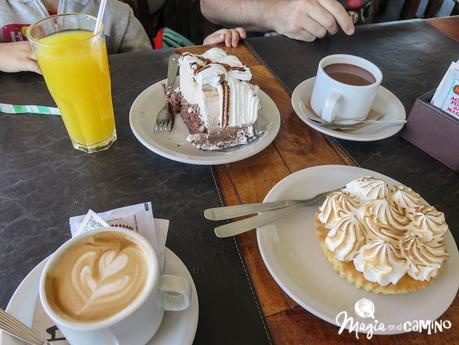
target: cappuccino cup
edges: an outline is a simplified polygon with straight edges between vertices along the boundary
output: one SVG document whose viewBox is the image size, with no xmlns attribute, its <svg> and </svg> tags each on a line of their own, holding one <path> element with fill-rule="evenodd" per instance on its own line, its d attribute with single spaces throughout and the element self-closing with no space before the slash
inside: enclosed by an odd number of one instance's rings
<svg viewBox="0 0 459 345">
<path fill-rule="evenodd" d="M 144 345 L 153 337 L 160 325 L 165 311 L 183 310 L 189 308 L 191 297 L 191 286 L 187 280 L 178 276 L 161 274 L 157 258 L 152 247 L 144 237 L 133 231 L 108 228 L 83 233 L 67 241 L 50 257 L 40 277 L 39 290 L 39 297 L 46 314 L 52 319 L 71 345 L 100 345 Z"/>
<path fill-rule="evenodd" d="M 355 121 L 360 121 L 366 119 L 372 106 L 377 92 L 382 80 L 382 72 L 375 64 L 363 58 L 351 55 L 341 54 L 325 56 L 319 63 L 311 97 L 311 107 L 317 115 L 327 122 L 332 122 L 343 123 Z"/>
</svg>

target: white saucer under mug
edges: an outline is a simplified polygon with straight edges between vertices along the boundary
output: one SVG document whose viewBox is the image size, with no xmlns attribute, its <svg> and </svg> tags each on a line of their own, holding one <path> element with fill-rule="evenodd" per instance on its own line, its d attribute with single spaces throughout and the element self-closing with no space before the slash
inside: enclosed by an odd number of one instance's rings
<svg viewBox="0 0 459 345">
<path fill-rule="evenodd" d="M 192 287 L 192 300 L 189 308 L 183 311 L 165 312 L 163 319 L 159 328 L 155 335 L 146 345 L 192 345 L 197 328 L 199 313 L 198 297 L 195 285 L 191 276 L 187 268 L 177 255 L 167 248 L 165 250 L 165 264 L 163 273 L 177 275 L 183 277 L 189 281 Z M 38 298 L 38 285 L 41 273 L 48 259 L 47 257 L 33 269 L 24 279 L 15 291 L 8 304 L 6 311 L 27 325 L 31 327 L 35 312 L 35 308 Z M 0 345 L 24 345 L 25 343 L 12 337 L 5 333 L 0 331 Z M 58 341 L 54 344 L 65 344 L 62 341 Z M 83 344 L 86 345 L 101 345 L 99 344 Z"/>
<path fill-rule="evenodd" d="M 384 139 L 393 136 L 403 128 L 404 124 L 389 124 L 381 122 L 368 123 L 358 129 L 342 131 L 330 129 L 325 127 L 320 124 L 310 120 L 309 118 L 318 118 L 310 106 L 310 101 L 315 79 L 315 76 L 300 83 L 293 92 L 291 101 L 295 112 L 304 123 L 320 132 L 330 136 L 342 139 L 356 141 L 374 141 Z M 390 91 L 381 85 L 378 90 L 370 113 L 375 112 L 379 114 L 384 114 L 380 121 L 405 120 L 406 116 L 405 108 L 399 99 Z"/>
</svg>

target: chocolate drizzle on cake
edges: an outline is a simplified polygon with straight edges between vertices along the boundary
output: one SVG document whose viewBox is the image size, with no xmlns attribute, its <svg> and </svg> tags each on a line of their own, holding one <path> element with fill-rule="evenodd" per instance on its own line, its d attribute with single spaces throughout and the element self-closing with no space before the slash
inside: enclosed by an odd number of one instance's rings
<svg viewBox="0 0 459 345">
<path fill-rule="evenodd" d="M 227 72 L 234 71 L 244 72 L 247 70 L 245 67 L 233 66 L 230 65 L 225 63 L 214 61 L 199 55 L 195 56 L 200 59 L 204 64 L 205 65 L 200 65 L 199 66 L 197 62 L 191 62 L 190 67 L 193 71 L 194 75 L 198 74 L 209 67 L 210 64 L 216 64 L 221 66 L 224 67 Z M 190 56 L 193 54 L 189 53 L 185 53 L 181 56 Z"/>
<path fill-rule="evenodd" d="M 197 63 L 193 63 L 194 66 L 197 66 L 195 67 L 193 67 L 193 74 L 195 75 L 201 72 L 206 69 L 210 68 L 210 65 L 197 65 Z"/>
<path fill-rule="evenodd" d="M 198 56 L 199 59 L 207 65 L 212 63 L 212 60 L 209 59 L 201 56 Z"/>
<path fill-rule="evenodd" d="M 228 87 L 228 82 L 221 76 L 220 80 L 220 84 L 222 88 L 222 111 L 221 128 L 225 128 L 227 127 L 229 122 L 229 118 L 230 92 L 229 85 Z"/>
<path fill-rule="evenodd" d="M 232 71 L 239 71 L 243 72 L 247 70 L 243 67 L 231 66 L 227 64 L 223 63 L 215 62 L 215 63 L 220 65 L 224 67 L 227 72 Z"/>
</svg>

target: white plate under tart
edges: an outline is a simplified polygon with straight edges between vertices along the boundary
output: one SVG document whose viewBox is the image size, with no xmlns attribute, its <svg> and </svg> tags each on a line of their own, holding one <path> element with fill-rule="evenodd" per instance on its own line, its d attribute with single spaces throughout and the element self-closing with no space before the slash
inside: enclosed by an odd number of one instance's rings
<svg viewBox="0 0 459 345">
<path fill-rule="evenodd" d="M 321 249 L 315 227 L 315 216 L 318 206 L 308 207 L 293 215 L 257 229 L 257 238 L 260 251 L 265 264 L 274 279 L 284 292 L 302 307 L 321 319 L 336 325 L 335 319 L 338 313 L 345 311 L 356 320 L 371 323 L 373 319 L 361 319 L 354 313 L 354 304 L 358 299 L 367 298 L 375 303 L 375 318 L 386 325 L 391 325 L 413 320 L 436 320 L 445 312 L 455 299 L 459 286 L 459 256 L 457 246 L 451 233 L 447 230 L 444 240 L 450 255 L 437 281 L 423 290 L 401 295 L 386 295 L 371 293 L 358 288 L 339 276 L 330 265 Z M 275 185 L 265 198 L 264 202 L 292 199 L 301 199 L 311 197 L 319 193 L 341 187 L 351 180 L 368 175 L 383 180 L 390 185 L 401 184 L 393 179 L 373 171 L 351 166 L 331 165 L 323 165 L 298 171 L 288 176 Z M 404 330 L 388 330 L 384 332 L 375 331 L 375 334 L 395 334 L 404 333 Z"/>
</svg>

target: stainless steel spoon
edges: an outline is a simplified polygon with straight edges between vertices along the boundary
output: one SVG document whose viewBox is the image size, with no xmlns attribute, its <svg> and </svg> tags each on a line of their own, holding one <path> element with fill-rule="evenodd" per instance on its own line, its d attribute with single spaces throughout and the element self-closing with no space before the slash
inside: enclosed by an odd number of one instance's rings
<svg viewBox="0 0 459 345">
<path fill-rule="evenodd" d="M 333 130 L 347 131 L 354 130 L 364 127 L 367 124 L 373 123 L 390 124 L 400 124 L 405 123 L 408 121 L 399 119 L 393 120 L 381 120 L 384 116 L 384 114 L 378 113 L 372 117 L 364 120 L 360 120 L 352 121 L 352 123 L 345 125 L 337 123 L 329 123 L 323 120 L 319 117 L 315 117 L 309 116 L 305 108 L 309 108 L 303 103 L 305 102 L 300 102 L 300 107 L 303 114 L 305 116 L 311 121 L 318 124 L 322 127 Z"/>
</svg>

